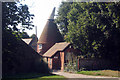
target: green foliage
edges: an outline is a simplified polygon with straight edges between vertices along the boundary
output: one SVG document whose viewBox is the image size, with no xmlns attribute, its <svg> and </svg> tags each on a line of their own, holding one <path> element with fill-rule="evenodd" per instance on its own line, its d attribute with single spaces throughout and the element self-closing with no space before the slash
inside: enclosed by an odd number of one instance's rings
<svg viewBox="0 0 120 80">
<path fill-rule="evenodd" d="M 76 62 L 71 62 L 71 61 L 68 63 L 66 63 L 65 68 L 64 72 L 65 71 L 69 72 L 73 72 L 77 71 L 77 67 Z"/>
<path fill-rule="evenodd" d="M 74 3 L 62 3 L 59 9 L 58 14 L 59 12 L 57 20 L 59 25 L 61 21 L 61 25 L 60 28 L 62 32 L 65 36 L 65 40 L 68 42 L 71 42 L 74 46 L 74 48 L 77 48 L 81 50 L 82 54 L 79 55 L 83 55 L 86 57 L 92 56 L 97 57 L 102 57 L 112 59 L 118 59 L 120 58 L 116 55 L 119 55 L 120 50 L 119 49 L 120 46 L 117 44 L 120 44 L 120 37 L 119 39 L 120 31 L 120 2 L 114 3 L 106 3 L 90 2 L 82 3 L 76 2 L 72 2 Z M 62 31 L 65 30 L 66 30 L 66 32 Z M 64 10 L 66 11 L 63 11 Z"/>
<path fill-rule="evenodd" d="M 34 15 L 32 14 L 30 14 L 29 10 L 27 5 L 23 5 L 19 3 L 11 2 L 3 2 L 2 5 L 2 29 L 11 31 L 14 33 L 12 34 L 17 34 L 16 37 L 19 36 L 21 36 L 22 35 L 20 31 L 22 31 L 22 32 L 26 29 L 31 29 L 35 26 L 31 23 L 33 23 L 32 20 Z M 20 28 L 18 28 L 19 25 Z"/>
<path fill-rule="evenodd" d="M 59 15 L 56 20 L 56 21 L 58 24 L 61 31 L 62 35 L 65 35 L 68 30 L 67 28 L 68 22 L 66 21 L 68 21 L 67 17 L 67 13 L 70 11 L 71 7 L 71 4 L 70 6 L 71 3 L 62 3 L 62 5 L 60 7 L 58 14 Z"/>
</svg>

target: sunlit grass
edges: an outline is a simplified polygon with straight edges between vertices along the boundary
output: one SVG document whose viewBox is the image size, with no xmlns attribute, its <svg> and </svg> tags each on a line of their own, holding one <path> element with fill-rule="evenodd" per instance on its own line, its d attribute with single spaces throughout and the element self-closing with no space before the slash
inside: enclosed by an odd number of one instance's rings
<svg viewBox="0 0 120 80">
<path fill-rule="evenodd" d="M 54 75 L 50 75 L 52 76 L 44 76 L 36 78 L 30 79 L 23 79 L 26 80 L 64 80 L 66 79 L 62 76 Z"/>
<path fill-rule="evenodd" d="M 99 70 L 97 71 L 81 71 L 76 73 L 81 74 L 90 75 L 101 76 L 107 76 L 116 77 L 120 77 L 120 71 L 107 70 Z"/>
</svg>

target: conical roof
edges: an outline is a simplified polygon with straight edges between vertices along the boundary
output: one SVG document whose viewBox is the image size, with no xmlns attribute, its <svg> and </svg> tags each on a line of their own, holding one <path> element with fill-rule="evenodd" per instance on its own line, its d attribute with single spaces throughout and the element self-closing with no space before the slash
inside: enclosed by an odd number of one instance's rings
<svg viewBox="0 0 120 80">
<path fill-rule="evenodd" d="M 54 18 L 55 8 L 54 8 L 46 24 L 40 37 L 38 41 L 38 43 L 54 43 L 63 41 L 63 38 L 58 29 L 56 23 L 55 25 Z"/>
<path fill-rule="evenodd" d="M 55 13 L 55 7 L 54 7 L 52 12 L 48 19 L 54 19 Z"/>
</svg>

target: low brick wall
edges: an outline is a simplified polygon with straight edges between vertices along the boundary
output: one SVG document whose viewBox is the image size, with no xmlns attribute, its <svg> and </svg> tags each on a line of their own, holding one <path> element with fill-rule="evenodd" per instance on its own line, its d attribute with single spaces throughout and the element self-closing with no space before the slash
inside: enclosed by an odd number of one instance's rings
<svg viewBox="0 0 120 80">
<path fill-rule="evenodd" d="M 95 70 L 108 69 L 117 69 L 116 64 L 116 63 L 109 60 L 101 59 L 80 59 L 79 62 L 79 69 L 84 68 L 87 70 Z"/>
</svg>

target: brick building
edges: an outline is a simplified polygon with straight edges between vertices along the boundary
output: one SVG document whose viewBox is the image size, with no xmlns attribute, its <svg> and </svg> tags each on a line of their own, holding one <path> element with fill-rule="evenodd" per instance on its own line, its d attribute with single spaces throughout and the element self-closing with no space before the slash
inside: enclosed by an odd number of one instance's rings
<svg viewBox="0 0 120 80">
<path fill-rule="evenodd" d="M 63 41 L 63 38 L 58 29 L 56 23 L 55 25 L 54 18 L 55 9 L 54 7 L 53 11 L 50 16 L 46 24 L 40 37 L 37 44 L 38 44 L 37 47 L 37 52 L 44 57 L 45 61 L 48 63 L 48 67 L 51 69 L 62 70 L 64 70 L 64 67 L 65 63 L 69 62 L 71 58 L 72 61 L 77 59 L 73 59 L 73 57 L 70 57 L 74 55 L 74 58 L 76 58 L 76 57 L 73 53 L 77 51 L 78 50 L 74 50 L 71 44 Z M 70 56 L 69 58 L 66 56 Z"/>
<path fill-rule="evenodd" d="M 63 71 L 66 64 L 68 64 L 70 62 L 74 62 L 77 58 L 77 56 L 73 53 L 77 53 L 79 51 L 74 49 L 73 49 L 72 45 L 70 43 L 64 42 L 59 42 L 61 43 L 57 43 L 52 46 L 47 52 L 43 54 L 43 58 L 44 57 L 46 62 L 48 63 L 48 67 L 51 69 L 58 70 L 62 70 Z"/>
</svg>

